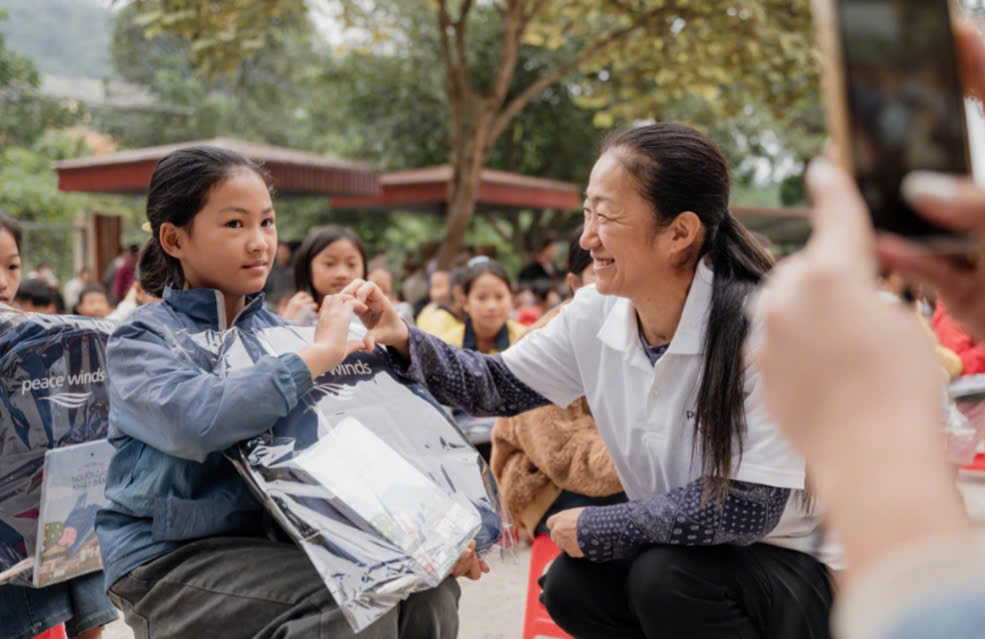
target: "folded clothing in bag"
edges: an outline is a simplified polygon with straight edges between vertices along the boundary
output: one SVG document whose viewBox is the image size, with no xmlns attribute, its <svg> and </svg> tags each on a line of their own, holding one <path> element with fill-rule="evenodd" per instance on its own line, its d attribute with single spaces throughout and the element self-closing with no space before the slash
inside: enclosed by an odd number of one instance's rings
<svg viewBox="0 0 985 639">
<path fill-rule="evenodd" d="M 360 631 L 412 593 L 438 585 L 474 537 L 480 550 L 492 546 L 500 536 L 502 523 L 496 486 L 484 461 L 429 393 L 395 375 L 386 352 L 379 348 L 370 353 L 357 353 L 321 377 L 290 415 L 278 422 L 271 430 L 228 452 L 230 457 L 278 522 L 308 555 L 353 628 Z M 216 369 L 227 370 L 246 365 L 264 355 L 298 351 L 313 340 L 313 328 L 279 327 L 264 329 L 248 339 L 199 339 L 198 344 L 221 344 Z M 353 327 L 354 339 L 362 327 Z"/>
<path fill-rule="evenodd" d="M 73 316 L 59 316 L 25 313 L 0 305 L 0 464 L 0 572 L 34 554 L 44 459 L 47 450 L 101 439 L 107 437 L 109 408 L 105 381 L 105 344 L 115 325 L 109 321 Z"/>
</svg>

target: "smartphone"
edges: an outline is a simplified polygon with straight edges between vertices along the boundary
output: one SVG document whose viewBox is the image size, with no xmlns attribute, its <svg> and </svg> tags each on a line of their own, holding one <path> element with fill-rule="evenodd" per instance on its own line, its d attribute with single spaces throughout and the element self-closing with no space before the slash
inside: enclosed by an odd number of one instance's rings
<svg viewBox="0 0 985 639">
<path fill-rule="evenodd" d="M 948 0 L 814 0 L 814 16 L 822 52 L 822 75 L 829 131 L 836 145 L 839 162 L 854 175 L 877 229 L 904 236 L 936 251 L 964 255 L 973 248 L 973 237 L 940 227 L 918 214 L 904 202 L 899 191 L 903 177 L 915 169 L 955 174 L 970 174 L 971 165 L 967 137 L 966 113 Z"/>
</svg>

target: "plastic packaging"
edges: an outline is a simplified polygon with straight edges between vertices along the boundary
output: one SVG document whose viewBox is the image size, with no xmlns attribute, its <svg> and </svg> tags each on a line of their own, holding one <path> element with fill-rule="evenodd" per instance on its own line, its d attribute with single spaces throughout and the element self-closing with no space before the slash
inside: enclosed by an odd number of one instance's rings
<svg viewBox="0 0 985 639">
<path fill-rule="evenodd" d="M 437 586 L 447 575 L 473 538 L 481 552 L 495 544 L 502 530 L 499 501 L 492 475 L 484 461 L 460 430 L 428 393 L 396 376 L 385 352 L 379 348 L 370 353 L 356 353 L 320 378 L 294 411 L 269 431 L 232 449 L 227 454 L 276 520 L 309 557 L 355 631 L 360 631 L 414 592 Z M 237 330 L 191 336 L 197 344 L 214 351 L 217 374 L 250 365 L 263 355 L 297 352 L 313 340 L 313 327 L 274 327 L 245 335 Z M 352 339 L 365 330 L 354 322 Z"/>
<path fill-rule="evenodd" d="M 46 450 L 103 439 L 107 436 L 109 408 L 105 383 L 105 344 L 115 325 L 109 321 L 73 316 L 59 316 L 25 313 L 0 304 L 0 572 L 6 571 L 35 553 L 44 460 Z M 18 576 L 18 583 L 29 585 L 30 571 Z"/>
<path fill-rule="evenodd" d="M 963 465 L 969 464 L 973 460 L 985 434 L 985 374 L 962 376 L 950 384 L 949 391 L 951 400 L 946 409 L 948 416 L 946 423 L 947 448 L 949 459 L 955 463 Z"/>
</svg>

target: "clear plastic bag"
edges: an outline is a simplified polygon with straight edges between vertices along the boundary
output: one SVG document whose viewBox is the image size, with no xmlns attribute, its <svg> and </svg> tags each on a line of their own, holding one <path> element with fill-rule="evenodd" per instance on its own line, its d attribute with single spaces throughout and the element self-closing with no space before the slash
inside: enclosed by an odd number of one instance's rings
<svg viewBox="0 0 985 639">
<path fill-rule="evenodd" d="M 107 436 L 109 407 L 105 378 L 105 345 L 115 325 L 108 321 L 75 316 L 59 316 L 25 313 L 0 304 L 0 572 L 7 571 L 35 553 L 44 459 L 46 450 L 103 439 Z M 17 584 L 30 585 L 29 571 L 17 576 Z"/>
<path fill-rule="evenodd" d="M 305 551 L 355 631 L 360 631 L 414 592 L 438 586 L 474 538 L 480 551 L 493 547 L 503 530 L 498 494 L 489 468 L 460 430 L 426 391 L 396 376 L 382 348 L 369 353 L 356 353 L 320 378 L 294 411 L 268 431 L 226 453 L 285 531 Z M 219 373 L 250 365 L 263 355 L 297 352 L 314 339 L 312 327 L 275 327 L 244 335 L 235 330 L 194 336 L 195 342 L 216 353 L 215 370 Z M 365 330 L 353 323 L 353 338 Z"/>
<path fill-rule="evenodd" d="M 985 434 L 985 374 L 962 376 L 949 385 L 950 400 L 946 409 L 948 416 L 946 423 L 947 448 L 949 459 L 955 463 L 965 465 L 973 461 Z"/>
</svg>

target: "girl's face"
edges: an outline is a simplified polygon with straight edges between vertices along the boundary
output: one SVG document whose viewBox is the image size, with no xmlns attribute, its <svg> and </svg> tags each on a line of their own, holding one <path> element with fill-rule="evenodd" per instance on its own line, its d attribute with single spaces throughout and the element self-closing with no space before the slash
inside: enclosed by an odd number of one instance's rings
<svg viewBox="0 0 985 639">
<path fill-rule="evenodd" d="M 89 317 L 104 318 L 113 311 L 104 293 L 93 291 L 84 295 L 77 305 L 78 314 Z"/>
<path fill-rule="evenodd" d="M 0 230 L 0 302 L 10 305 L 13 301 L 20 284 L 21 276 L 21 264 L 19 252 L 13 235 L 5 230 Z"/>
<path fill-rule="evenodd" d="M 512 299 L 510 289 L 502 279 L 490 273 L 483 273 L 474 281 L 466 298 L 465 310 L 471 319 L 473 327 L 477 336 L 486 339 L 494 338 L 506 322 L 512 310 Z"/>
<path fill-rule="evenodd" d="M 277 236 L 274 211 L 267 186 L 257 174 L 247 169 L 237 169 L 212 189 L 203 208 L 186 228 L 162 225 L 162 245 L 173 255 L 179 259 L 189 288 L 214 288 L 229 297 L 243 296 L 262 290 L 277 248 Z M 163 239 L 167 233 L 176 233 L 174 241 Z"/>
<path fill-rule="evenodd" d="M 351 241 L 344 239 L 340 239 L 328 245 L 313 258 L 310 267 L 312 286 L 317 294 L 319 304 L 323 296 L 338 294 L 352 281 L 363 276 L 365 268 L 361 254 Z"/>
</svg>

